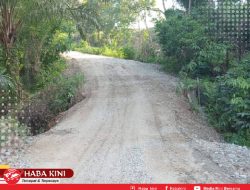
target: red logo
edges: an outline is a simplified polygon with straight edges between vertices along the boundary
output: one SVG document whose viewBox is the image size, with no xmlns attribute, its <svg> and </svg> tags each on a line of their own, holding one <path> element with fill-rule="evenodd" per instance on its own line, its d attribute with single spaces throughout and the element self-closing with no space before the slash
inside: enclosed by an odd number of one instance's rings
<svg viewBox="0 0 250 190">
<path fill-rule="evenodd" d="M 21 177 L 21 172 L 15 169 L 9 169 L 5 171 L 3 177 L 5 181 L 9 184 L 17 184 L 19 181 Z"/>
</svg>

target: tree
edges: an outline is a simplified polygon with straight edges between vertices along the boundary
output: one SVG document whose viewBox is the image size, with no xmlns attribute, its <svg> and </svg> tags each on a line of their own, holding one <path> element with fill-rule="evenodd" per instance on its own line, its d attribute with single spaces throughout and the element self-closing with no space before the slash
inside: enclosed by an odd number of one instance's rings
<svg viewBox="0 0 250 190">
<path fill-rule="evenodd" d="M 15 11 L 17 3 L 18 2 L 11 0 L 13 1 L 1 1 L 0 4 L 1 19 L 0 30 L 0 40 L 6 52 L 7 55 L 12 47 L 15 41 L 17 31 L 20 26 L 21 23 L 20 20 L 15 21 Z"/>
<path fill-rule="evenodd" d="M 117 0 L 110 0 L 108 3 L 104 4 L 100 4 L 100 17 L 99 22 L 100 20 L 100 26 L 99 30 L 103 33 L 103 39 L 107 39 L 107 40 L 103 42 L 109 44 L 115 43 L 119 40 L 118 44 L 122 43 L 123 39 L 122 39 L 120 34 L 127 36 L 130 30 L 131 23 L 135 22 L 138 18 L 145 20 L 152 10 L 154 6 L 155 2 L 155 0 L 140 0 L 136 1 L 132 0 L 127 0 L 123 1 Z"/>
<path fill-rule="evenodd" d="M 1 1 L 0 4 L 0 14 L 1 12 L 0 19 L 0 42 L 3 48 L 4 54 L 3 53 L 4 59 L 4 65 L 6 69 L 6 72 L 10 74 L 14 80 L 15 83 L 17 87 L 17 91 L 19 95 L 20 93 L 21 87 L 20 78 L 19 80 L 20 65 L 18 61 L 16 59 L 15 50 L 14 48 L 17 36 L 18 30 L 20 29 L 21 25 L 21 20 L 16 17 L 17 13 L 16 12 L 18 7 L 18 3 L 17 0 L 11 0 L 7 1 Z M 4 79 L 3 76 L 2 74 L 2 79 Z M 7 80 L 1 80 L 3 81 L 1 82 L 5 81 Z"/>
<path fill-rule="evenodd" d="M 188 9 L 189 15 L 191 11 L 192 1 L 193 0 L 189 0 L 189 4 Z"/>
<path fill-rule="evenodd" d="M 21 73 L 25 73 L 28 68 L 32 68 L 28 75 L 35 75 L 39 72 L 41 63 L 42 63 L 41 56 L 43 53 L 47 51 L 44 46 L 49 44 L 49 38 L 51 39 L 60 25 L 62 20 L 67 17 L 64 17 L 67 8 L 64 1 L 56 0 L 24 0 L 20 1 L 16 0 L 9 0 L 7 1 L 0 1 L 0 39 L 2 54 L 4 58 L 0 64 L 5 68 L 5 73 L 12 78 L 16 86 L 18 96 L 21 96 L 22 92 Z M 72 0 L 71 3 L 76 2 Z"/>
<path fill-rule="evenodd" d="M 164 12 L 167 10 L 165 2 L 165 0 L 162 0 L 162 3 Z"/>
<path fill-rule="evenodd" d="M 67 3 L 68 9 L 71 18 L 76 22 L 76 26 L 78 31 L 80 35 L 83 40 L 87 40 L 87 37 L 88 33 L 93 33 L 95 30 L 100 28 L 100 8 L 103 3 L 107 3 L 105 2 L 91 1 L 84 1 L 86 2 L 71 4 L 71 5 Z"/>
<path fill-rule="evenodd" d="M 177 0 L 178 3 L 182 6 L 190 13 L 193 6 L 194 7 L 198 7 L 203 5 L 209 2 L 208 0 Z"/>
</svg>

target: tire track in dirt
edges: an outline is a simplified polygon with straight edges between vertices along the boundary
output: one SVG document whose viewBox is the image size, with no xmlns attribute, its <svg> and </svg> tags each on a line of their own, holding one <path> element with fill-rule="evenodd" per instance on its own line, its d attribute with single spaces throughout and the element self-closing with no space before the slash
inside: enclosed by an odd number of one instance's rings
<svg viewBox="0 0 250 190">
<path fill-rule="evenodd" d="M 231 176 L 236 170 L 229 171 L 225 168 L 237 168 L 232 166 L 219 167 L 215 161 L 212 149 L 216 143 L 221 147 L 226 147 L 241 151 L 239 146 L 223 144 L 219 135 L 195 114 L 191 112 L 188 104 L 183 98 L 176 95 L 175 90 L 178 80 L 159 71 L 159 65 L 145 64 L 139 62 L 78 53 L 79 52 L 70 52 L 65 55 L 71 64 L 78 64 L 85 76 L 85 91 L 86 99 L 69 110 L 64 118 L 56 127 L 44 134 L 38 136 L 22 159 L 29 162 L 31 167 L 55 167 L 72 168 L 75 172 L 74 178 L 63 182 L 84 183 L 208 183 L 246 183 L 249 178 L 239 179 Z M 249 154 L 249 149 L 241 149 L 244 153 L 242 159 L 246 159 L 246 172 L 248 172 Z M 225 151 L 221 148 L 219 150 Z"/>
</svg>

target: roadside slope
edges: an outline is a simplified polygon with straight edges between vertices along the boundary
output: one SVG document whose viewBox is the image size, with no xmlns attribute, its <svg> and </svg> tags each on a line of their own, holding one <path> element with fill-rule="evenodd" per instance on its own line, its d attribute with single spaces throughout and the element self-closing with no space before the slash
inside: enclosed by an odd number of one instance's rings
<svg viewBox="0 0 250 190">
<path fill-rule="evenodd" d="M 77 183 L 205 183 L 249 183 L 250 159 L 250 151 L 246 148 L 222 143 L 220 137 L 212 128 L 210 128 L 189 110 L 189 105 L 184 99 L 176 95 L 175 90 L 178 79 L 160 72 L 157 65 L 147 64 L 131 61 L 92 55 L 88 55 L 70 51 L 66 56 L 82 67 L 86 80 L 85 91 L 86 99 L 69 110 L 65 117 L 55 128 L 35 138 L 35 142 L 30 146 L 28 152 L 24 155 L 23 160 L 27 161 L 31 167 L 54 167 L 73 168 L 76 176 L 68 182 Z"/>
</svg>

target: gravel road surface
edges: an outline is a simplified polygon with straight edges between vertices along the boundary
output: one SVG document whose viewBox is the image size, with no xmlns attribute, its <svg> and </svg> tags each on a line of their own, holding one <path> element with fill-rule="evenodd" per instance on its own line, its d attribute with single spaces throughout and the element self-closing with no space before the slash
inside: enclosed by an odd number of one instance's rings
<svg viewBox="0 0 250 190">
<path fill-rule="evenodd" d="M 63 119 L 56 127 L 45 133 L 35 137 L 22 159 L 32 167 L 74 168 L 75 174 L 74 178 L 64 181 L 75 183 L 245 183 L 250 182 L 249 176 L 250 166 L 250 152 L 247 148 L 229 144 L 223 142 L 220 136 L 194 113 L 190 110 L 190 106 L 184 98 L 176 94 L 177 79 L 160 71 L 159 65 L 140 63 L 140 62 L 83 54 L 76 52 L 70 52 L 65 55 L 71 64 L 78 64 L 85 76 L 85 82 L 84 93 L 86 98 L 68 111 Z"/>
</svg>

